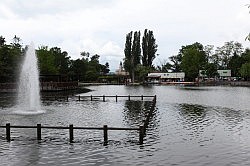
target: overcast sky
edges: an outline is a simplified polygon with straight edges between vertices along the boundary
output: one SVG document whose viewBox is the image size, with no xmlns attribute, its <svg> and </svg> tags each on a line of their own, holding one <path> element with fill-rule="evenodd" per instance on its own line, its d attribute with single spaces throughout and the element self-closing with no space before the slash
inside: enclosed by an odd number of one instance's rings
<svg viewBox="0 0 250 166">
<path fill-rule="evenodd" d="M 10 43 L 12 38 L 16 35 L 21 38 L 24 45 L 28 45 L 33 41 L 37 47 L 44 45 L 51 47 L 60 47 L 63 51 L 67 51 L 73 60 L 80 57 L 80 52 L 85 51 L 90 52 L 90 54 L 100 54 L 101 63 L 109 62 L 111 70 L 118 68 L 119 62 L 125 57 L 123 52 L 126 34 L 132 31 L 143 31 L 147 29 L 153 30 L 158 46 L 158 56 L 153 63 L 159 64 L 167 60 L 169 56 L 176 55 L 181 46 L 199 42 L 204 45 L 210 45 L 221 46 L 228 41 L 237 41 L 243 44 L 244 47 L 248 47 L 250 43 L 245 41 L 245 37 L 250 31 L 250 9 L 245 5 L 250 4 L 250 0 L 147 0 L 0 0 L 0 35 L 6 38 L 7 43 Z"/>
</svg>

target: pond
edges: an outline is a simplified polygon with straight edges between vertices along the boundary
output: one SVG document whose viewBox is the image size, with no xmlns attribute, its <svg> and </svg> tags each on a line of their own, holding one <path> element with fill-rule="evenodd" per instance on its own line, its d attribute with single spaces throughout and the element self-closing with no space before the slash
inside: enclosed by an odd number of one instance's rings
<svg viewBox="0 0 250 166">
<path fill-rule="evenodd" d="M 242 87 L 193 87 L 171 86 L 122 86 L 108 85 L 106 86 L 93 86 L 87 87 L 93 91 L 80 95 L 157 95 L 156 109 L 149 125 L 144 141 L 144 145 L 138 145 L 138 132 L 134 131 L 113 131 L 109 132 L 109 141 L 107 146 L 103 146 L 103 138 L 102 131 L 78 131 L 74 132 L 74 139 L 75 143 L 68 143 L 68 130 L 42 130 L 42 139 L 39 143 L 36 139 L 36 131 L 33 129 L 12 129 L 11 136 L 13 141 L 7 142 L 5 138 L 5 129 L 0 129 L 0 159 L 2 165 L 115 165 L 198 165 L 250 165 L 250 88 Z M 126 99 L 118 99 L 117 103 L 114 98 L 108 98 L 106 102 L 85 100 L 79 102 L 76 97 L 70 96 L 68 101 L 47 100 L 43 99 L 42 103 L 45 113 L 36 115 L 19 115 L 11 113 L 11 109 L 15 103 L 15 96 L 12 94 L 2 93 L 0 96 L 0 125 L 4 125 L 9 122 L 12 125 L 35 125 L 39 123 L 50 126 L 67 126 L 72 123 L 75 126 L 82 126 L 101 127 L 105 124 L 114 127 L 138 127 L 144 115 L 142 109 L 148 109 L 150 102 L 138 100 L 129 101 Z"/>
</svg>

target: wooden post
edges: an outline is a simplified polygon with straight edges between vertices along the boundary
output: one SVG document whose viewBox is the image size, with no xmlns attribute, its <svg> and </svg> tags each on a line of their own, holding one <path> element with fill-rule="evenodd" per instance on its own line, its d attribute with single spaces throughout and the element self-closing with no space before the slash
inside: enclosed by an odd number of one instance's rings
<svg viewBox="0 0 250 166">
<path fill-rule="evenodd" d="M 103 102 L 105 102 L 105 95 L 103 95 Z"/>
<path fill-rule="evenodd" d="M 128 95 L 128 99 L 130 102 L 130 95 Z"/>
<path fill-rule="evenodd" d="M 10 134 L 10 123 L 7 123 L 6 126 L 6 138 L 9 143 L 11 141 Z"/>
<path fill-rule="evenodd" d="M 103 126 L 104 136 L 104 145 L 107 145 L 108 141 L 108 126 L 106 125 Z"/>
<path fill-rule="evenodd" d="M 73 138 L 74 140 L 73 133 L 73 124 L 70 124 L 69 127 L 69 131 L 70 143 L 73 143 Z"/>
<path fill-rule="evenodd" d="M 141 99 L 143 102 L 143 95 L 141 95 Z"/>
<path fill-rule="evenodd" d="M 93 101 L 93 98 L 91 94 L 91 101 Z"/>
<path fill-rule="evenodd" d="M 145 135 L 146 132 L 146 128 L 148 127 L 148 123 L 147 125 L 146 120 L 143 120 L 143 132 Z"/>
<path fill-rule="evenodd" d="M 118 100 L 118 98 L 116 94 L 116 103 Z"/>
<path fill-rule="evenodd" d="M 41 124 L 37 124 L 37 140 L 41 140 Z"/>
<path fill-rule="evenodd" d="M 139 144 L 142 145 L 143 143 L 144 129 L 143 125 L 142 127 L 141 125 L 139 128 Z"/>
<path fill-rule="evenodd" d="M 80 96 L 79 94 L 78 101 L 80 101 Z"/>
</svg>

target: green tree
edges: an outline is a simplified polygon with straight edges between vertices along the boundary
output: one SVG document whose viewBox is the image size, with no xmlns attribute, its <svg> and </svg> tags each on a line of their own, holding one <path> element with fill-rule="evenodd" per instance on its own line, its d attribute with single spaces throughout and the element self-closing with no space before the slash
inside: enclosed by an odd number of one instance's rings
<svg viewBox="0 0 250 166">
<path fill-rule="evenodd" d="M 55 56 L 53 56 L 53 55 L 49 49 L 48 46 L 42 46 L 40 47 L 39 47 L 37 51 L 36 51 L 38 59 L 39 68 L 40 72 L 40 74 L 44 75 L 59 74 L 58 68 L 56 66 L 54 62 L 55 62 Z"/>
<path fill-rule="evenodd" d="M 198 77 L 199 71 L 200 70 L 204 69 L 205 65 L 207 61 L 206 56 L 206 54 L 203 48 L 203 45 L 197 42 L 191 45 L 183 46 L 181 50 L 180 51 L 181 57 L 182 55 L 181 67 L 182 69 L 185 73 L 187 79 L 190 80 L 194 81 L 194 79 Z"/>
<path fill-rule="evenodd" d="M 142 39 L 142 65 L 148 67 L 152 67 L 153 60 L 155 59 L 158 45 L 156 43 L 156 39 L 154 38 L 153 31 L 152 31 L 145 29 L 143 38 Z"/>
<path fill-rule="evenodd" d="M 109 63 L 107 62 L 106 61 L 105 65 L 100 64 L 101 68 L 101 73 L 104 75 L 108 74 L 110 70 L 109 67 Z"/>
<path fill-rule="evenodd" d="M 161 64 L 157 66 L 157 70 L 161 72 L 167 72 L 172 71 L 173 66 L 172 65 L 171 63 L 167 62 L 167 60 L 164 60 L 164 61 L 160 63 Z"/>
<path fill-rule="evenodd" d="M 172 63 L 170 63 L 172 67 L 171 68 L 172 71 L 175 72 L 180 72 L 181 70 L 182 55 L 182 54 L 179 53 L 178 55 L 174 55 L 170 57 L 169 58 L 171 62 Z"/>
<path fill-rule="evenodd" d="M 228 65 L 229 69 L 231 69 L 232 76 L 235 77 L 239 77 L 240 75 L 240 69 L 243 64 L 244 64 L 244 60 L 242 56 L 235 53 L 233 53 L 235 54 L 231 57 Z"/>
<path fill-rule="evenodd" d="M 242 44 L 237 42 L 231 41 L 229 42 L 225 42 L 225 44 L 221 47 L 217 47 L 216 51 L 215 49 L 215 53 L 218 57 L 219 55 L 220 65 L 220 69 L 227 69 L 229 68 L 229 64 L 232 57 L 232 56 L 236 55 L 240 56 L 243 51 Z"/>
<path fill-rule="evenodd" d="M 245 63 L 245 65 L 244 63 L 240 69 L 241 76 L 245 78 L 246 80 L 250 80 L 250 63 Z"/>
<path fill-rule="evenodd" d="M 65 51 L 63 51 L 62 53 L 61 48 L 56 47 L 52 47 L 50 50 L 51 53 L 54 57 L 54 63 L 57 68 L 57 69 L 59 73 L 57 74 L 66 75 L 69 71 L 70 57 L 69 57 L 67 52 Z"/>
<path fill-rule="evenodd" d="M 85 77 L 87 81 L 96 81 L 101 72 L 101 64 L 100 66 L 99 61 L 100 55 L 96 54 L 90 57 L 90 61 L 86 64 L 88 64 L 87 66 L 86 77 Z"/>
<path fill-rule="evenodd" d="M 250 49 L 246 49 L 244 52 L 243 54 L 242 52 L 242 56 L 241 56 L 243 60 L 243 63 L 241 67 L 239 73 L 240 71 L 241 76 L 245 78 L 246 80 L 250 80 Z"/>
<path fill-rule="evenodd" d="M 79 59 L 79 58 L 75 60 L 71 60 L 70 67 L 70 69 L 69 74 L 72 80 L 77 81 L 83 81 L 85 78 L 87 67 L 87 61 L 84 59 Z"/>
<path fill-rule="evenodd" d="M 4 37 L 2 36 L 0 36 L 0 47 L 6 44 L 4 43 L 6 42 Z"/>
<path fill-rule="evenodd" d="M 141 53 L 140 40 L 140 32 L 134 32 L 133 43 L 132 45 L 132 37 L 133 33 L 132 31 L 126 35 L 126 39 L 124 53 L 125 54 L 124 65 L 125 70 L 129 72 L 132 82 L 134 82 L 135 78 L 135 70 L 137 65 L 140 64 Z"/>
<path fill-rule="evenodd" d="M 23 52 L 21 44 L 19 43 L 21 40 L 19 37 L 17 42 L 14 44 L 9 45 L 5 44 L 5 38 L 1 36 L 0 38 L 1 42 L 0 47 L 0 82 L 14 82 L 17 80 L 18 76 L 18 71 L 19 65 L 21 61 L 23 56 Z M 17 38 L 16 35 L 15 37 Z"/>
<path fill-rule="evenodd" d="M 138 81 L 143 82 L 146 78 L 148 73 L 152 71 L 152 69 L 153 68 L 144 66 L 140 64 L 138 65 L 137 66 L 135 71 L 137 76 Z"/>
<path fill-rule="evenodd" d="M 204 69 L 206 69 L 204 71 L 206 72 L 202 74 L 204 74 L 208 77 L 210 78 L 214 78 L 214 77 L 218 76 L 217 68 L 216 64 L 212 63 L 208 63 L 206 64 Z"/>
</svg>

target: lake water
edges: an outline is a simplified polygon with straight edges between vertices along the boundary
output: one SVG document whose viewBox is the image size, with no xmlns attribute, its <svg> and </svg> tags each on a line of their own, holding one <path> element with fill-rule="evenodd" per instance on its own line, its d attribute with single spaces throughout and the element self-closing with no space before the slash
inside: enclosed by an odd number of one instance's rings
<svg viewBox="0 0 250 166">
<path fill-rule="evenodd" d="M 42 129 L 42 141 L 38 142 L 36 139 L 36 133 L 35 129 L 11 129 L 11 136 L 14 141 L 8 142 L 5 139 L 5 129 L 0 129 L 0 165 L 17 165 L 21 166 L 30 165 L 161 165 L 163 166 L 168 165 L 199 166 L 203 165 L 210 166 L 218 165 L 223 166 L 230 165 L 250 165 L 250 88 L 242 87 L 188 87 L 166 86 L 89 86 L 93 91 L 81 95 L 157 95 L 156 109 L 149 125 L 143 146 L 138 144 L 138 132 L 134 131 L 113 131 L 109 132 L 109 141 L 107 146 L 103 146 L 103 136 L 102 131 L 74 131 L 74 143 L 68 143 L 68 130 L 50 130 Z M 63 101 L 52 101 L 42 100 L 43 108 L 47 113 L 35 115 L 20 115 L 12 113 L 14 104 L 14 98 L 13 94 L 2 93 L 0 96 L 0 125 L 4 125 L 9 122 L 12 125 L 35 125 L 39 123 L 50 126 L 67 126 L 72 123 L 75 126 L 82 126 L 101 127 L 105 124 L 114 127 L 138 127 L 144 115 L 142 109 L 148 109 L 150 102 L 146 101 L 128 101 L 125 99 L 118 99 L 118 103 L 114 99 L 108 99 L 103 103 L 101 98 L 99 101 L 84 101 L 78 102 L 76 97 L 72 96 L 69 98 L 69 102 Z"/>
</svg>

